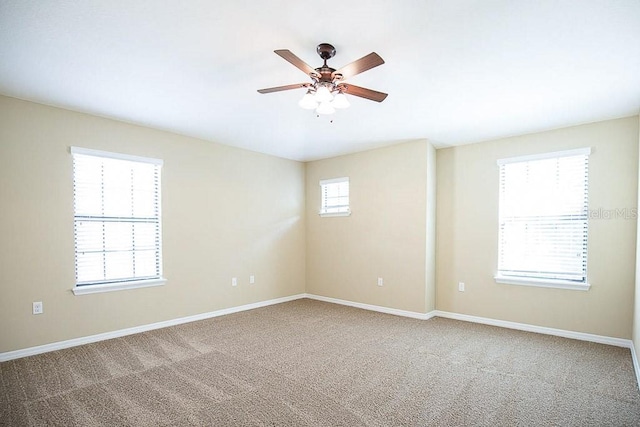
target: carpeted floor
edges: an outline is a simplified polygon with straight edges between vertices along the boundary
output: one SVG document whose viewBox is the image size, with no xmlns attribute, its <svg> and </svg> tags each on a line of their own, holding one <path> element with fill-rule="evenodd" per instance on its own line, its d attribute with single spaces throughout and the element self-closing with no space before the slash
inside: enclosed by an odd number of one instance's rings
<svg viewBox="0 0 640 427">
<path fill-rule="evenodd" d="M 629 350 L 615 347 L 438 318 L 420 321 L 306 299 L 16 360 L 0 364 L 0 426 L 54 425 L 77 426 L 490 426 L 640 426 L 640 396 L 636 384 Z"/>
</svg>

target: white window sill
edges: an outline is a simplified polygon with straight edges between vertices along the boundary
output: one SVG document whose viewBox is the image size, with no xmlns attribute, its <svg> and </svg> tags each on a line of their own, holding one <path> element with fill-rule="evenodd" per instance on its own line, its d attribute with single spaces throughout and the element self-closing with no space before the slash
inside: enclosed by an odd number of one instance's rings
<svg viewBox="0 0 640 427">
<path fill-rule="evenodd" d="M 115 291 L 126 290 L 156 286 L 161 286 L 165 284 L 167 280 L 163 278 L 155 279 L 136 281 L 102 284 L 77 286 L 71 289 L 74 295 L 82 295 Z"/>
<path fill-rule="evenodd" d="M 497 275 L 495 278 L 496 283 L 505 284 L 527 286 L 550 288 L 587 291 L 590 287 L 589 283 L 582 284 L 570 281 L 560 280 L 527 278 L 508 276 L 503 276 Z"/>
<path fill-rule="evenodd" d="M 349 212 L 345 212 L 327 213 L 320 213 L 318 214 L 322 217 L 339 217 L 350 216 L 351 214 L 350 210 Z"/>
</svg>

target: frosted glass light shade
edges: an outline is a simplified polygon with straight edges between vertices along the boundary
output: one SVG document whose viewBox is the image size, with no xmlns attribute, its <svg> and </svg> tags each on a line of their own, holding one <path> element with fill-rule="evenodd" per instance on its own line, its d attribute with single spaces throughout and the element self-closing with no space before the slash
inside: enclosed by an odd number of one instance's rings
<svg viewBox="0 0 640 427">
<path fill-rule="evenodd" d="M 315 99 L 313 93 L 312 95 L 311 91 L 307 91 L 307 92 L 299 102 L 299 106 L 304 109 L 314 109 L 318 107 L 318 103 Z"/>
<path fill-rule="evenodd" d="M 316 91 L 315 98 L 314 96 L 316 102 L 322 103 L 326 101 L 329 101 L 334 98 L 330 91 L 327 87 L 323 85 L 319 85 Z"/>
<path fill-rule="evenodd" d="M 332 102 L 333 107 L 336 108 L 340 109 L 347 108 L 351 105 L 350 104 L 346 96 L 342 93 L 338 93 L 334 98 Z"/>
<path fill-rule="evenodd" d="M 322 101 L 316 110 L 318 114 L 328 115 L 326 114 L 332 114 L 336 111 L 332 104 L 328 101 L 324 101 L 323 103 Z"/>
</svg>

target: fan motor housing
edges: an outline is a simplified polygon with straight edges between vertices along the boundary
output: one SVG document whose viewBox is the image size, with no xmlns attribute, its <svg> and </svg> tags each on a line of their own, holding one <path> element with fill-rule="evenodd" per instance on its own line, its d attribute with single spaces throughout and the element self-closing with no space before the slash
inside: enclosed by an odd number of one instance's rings
<svg viewBox="0 0 640 427">
<path fill-rule="evenodd" d="M 332 68 L 327 66 L 323 66 L 315 69 L 320 75 L 319 81 L 322 82 L 332 82 L 333 80 L 333 74 L 336 70 Z"/>
</svg>

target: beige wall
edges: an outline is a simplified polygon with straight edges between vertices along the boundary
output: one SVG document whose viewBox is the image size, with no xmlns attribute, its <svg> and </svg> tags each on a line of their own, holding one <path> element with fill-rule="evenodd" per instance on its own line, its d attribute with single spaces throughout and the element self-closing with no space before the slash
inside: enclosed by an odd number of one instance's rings
<svg viewBox="0 0 640 427">
<path fill-rule="evenodd" d="M 0 352 L 7 351 L 146 324 L 305 292 L 304 164 L 155 130 L 0 96 L 0 326 Z M 73 296 L 74 273 L 73 210 L 71 145 L 164 159 L 162 186 L 164 274 L 168 281 L 166 286 L 80 296 Z M 32 301 L 44 301 L 44 315 L 31 315 Z M 256 275 L 256 284 L 249 286 L 248 280 L 250 274 Z M 238 277 L 239 285 L 231 288 L 231 277 Z"/>
<path fill-rule="evenodd" d="M 434 151 L 428 142 L 419 141 L 328 159 L 310 162 L 306 166 L 307 293 L 374 305 L 423 313 L 434 304 L 432 272 L 432 260 L 427 261 L 427 256 L 433 256 L 434 234 L 428 235 L 427 231 L 433 224 L 427 222 L 427 214 L 433 208 L 428 204 L 429 174 L 428 167 L 430 157 L 433 164 Z M 320 180 L 344 176 L 350 177 L 350 202 L 352 213 L 349 217 L 320 217 L 318 213 L 320 206 Z M 377 277 L 384 278 L 384 287 L 377 286 Z"/>
<path fill-rule="evenodd" d="M 434 309 L 622 338 L 632 338 L 640 354 L 640 279 L 635 279 L 636 220 L 623 218 L 590 220 L 589 251 L 589 280 L 593 287 L 586 292 L 496 284 L 493 279 L 497 262 L 497 158 L 590 146 L 590 209 L 628 209 L 638 206 L 638 116 L 436 151 L 424 140 L 303 164 L 164 132 L 0 96 L 0 353 L 17 349 L 167 320 L 304 292 L 352 301 L 423 313 Z M 75 297 L 71 292 L 74 282 L 71 145 L 163 159 L 163 237 L 165 286 Z M 350 176 L 352 216 L 320 218 L 320 179 Z M 44 315 L 31 314 L 32 301 L 44 301 Z M 457 281 L 466 282 L 466 292 L 457 292 Z M 256 285 L 248 285 L 248 275 L 256 275 Z M 230 287 L 231 277 L 239 277 L 238 287 Z M 377 287 L 377 277 L 384 277 L 384 287 Z M 634 324 L 634 284 L 637 288 Z"/>
<path fill-rule="evenodd" d="M 638 116 L 505 139 L 438 150 L 437 155 L 437 272 L 436 305 L 439 310 L 614 337 L 631 338 L 635 268 L 636 218 L 591 219 L 589 223 L 588 279 L 591 285 L 590 291 L 576 291 L 498 284 L 493 280 L 497 265 L 498 221 L 498 172 L 496 159 L 583 147 L 593 147 L 589 162 L 589 202 L 591 210 L 631 209 L 637 207 L 638 187 Z M 466 292 L 457 292 L 458 281 L 466 282 Z"/>
<path fill-rule="evenodd" d="M 633 332 L 632 339 L 635 349 L 636 355 L 640 358 L 640 227 L 638 227 L 636 245 L 636 267 L 634 305 Z M 638 211 L 640 214 L 640 185 L 639 183 Z M 640 131 L 639 129 L 638 140 L 640 144 Z M 639 376 L 638 380 L 640 380 L 640 371 L 635 374 Z M 638 178 L 640 184 L 640 175 Z M 639 122 L 640 120 L 640 116 L 638 116 Z"/>
<path fill-rule="evenodd" d="M 425 264 L 426 274 L 425 312 L 430 312 L 436 309 L 436 242 L 437 218 L 436 214 L 437 198 L 437 184 L 436 180 L 437 172 L 437 157 L 436 150 L 431 144 L 427 144 L 427 179 L 426 198 L 427 202 L 426 223 L 426 266 Z"/>
</svg>

